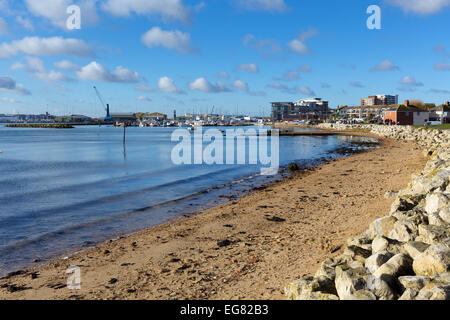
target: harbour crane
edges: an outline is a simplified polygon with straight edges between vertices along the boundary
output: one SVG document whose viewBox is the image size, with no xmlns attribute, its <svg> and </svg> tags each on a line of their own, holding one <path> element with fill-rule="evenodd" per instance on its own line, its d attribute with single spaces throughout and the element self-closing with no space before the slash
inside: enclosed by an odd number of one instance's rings
<svg viewBox="0 0 450 320">
<path fill-rule="evenodd" d="M 110 115 L 110 109 L 109 104 L 105 104 L 105 103 L 100 93 L 96 87 L 95 85 L 94 87 L 93 87 L 102 105 L 106 112 L 105 122 L 106 121 L 108 121 L 112 119 Z"/>
</svg>

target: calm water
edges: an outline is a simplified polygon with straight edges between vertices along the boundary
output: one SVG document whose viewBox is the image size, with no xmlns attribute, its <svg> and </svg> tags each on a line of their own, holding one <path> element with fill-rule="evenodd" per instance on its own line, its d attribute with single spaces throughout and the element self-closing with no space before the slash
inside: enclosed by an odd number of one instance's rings
<svg viewBox="0 0 450 320">
<path fill-rule="evenodd" d="M 268 182 L 271 178 L 257 176 L 261 167 L 245 165 L 191 165 L 175 166 L 171 160 L 171 152 L 176 143 L 171 143 L 172 128 L 127 128 L 127 142 L 125 151 L 122 143 L 123 129 L 110 127 L 79 127 L 69 130 L 6 128 L 0 125 L 0 184 L 0 276 L 7 272 L 28 266 L 35 259 L 44 260 L 91 245 L 96 242 L 151 226 L 185 214 L 189 215 L 238 195 L 254 186 Z M 331 136 L 327 137 L 280 137 L 280 163 L 286 165 L 294 160 L 304 165 L 331 155 L 330 151 L 349 143 L 352 138 Z"/>
</svg>

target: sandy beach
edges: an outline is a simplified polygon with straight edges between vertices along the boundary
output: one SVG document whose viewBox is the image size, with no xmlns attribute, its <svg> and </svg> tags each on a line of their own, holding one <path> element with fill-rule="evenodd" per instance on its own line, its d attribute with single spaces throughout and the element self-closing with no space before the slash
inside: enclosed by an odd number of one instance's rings
<svg viewBox="0 0 450 320">
<path fill-rule="evenodd" d="M 364 231 L 373 220 L 386 214 L 393 200 L 384 198 L 386 191 L 403 189 L 410 180 L 411 174 L 421 170 L 426 162 L 421 149 L 413 144 L 380 138 L 380 148 L 327 163 L 300 173 L 293 177 L 274 184 L 238 200 L 211 209 L 192 217 L 179 219 L 162 225 L 147 229 L 127 237 L 105 243 L 97 247 L 22 273 L 0 280 L 0 299 L 285 299 L 283 289 L 286 284 L 303 276 L 313 275 L 320 262 L 331 255 L 339 255 L 344 248 L 346 239 Z M 79 266 L 81 271 L 81 290 L 69 290 L 66 286 L 67 276 L 66 271 L 69 266 Z"/>
</svg>

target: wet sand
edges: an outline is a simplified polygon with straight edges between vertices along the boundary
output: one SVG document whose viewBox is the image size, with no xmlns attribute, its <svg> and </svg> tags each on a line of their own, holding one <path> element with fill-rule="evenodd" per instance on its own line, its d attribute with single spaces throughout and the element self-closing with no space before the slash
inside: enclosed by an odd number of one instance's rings
<svg viewBox="0 0 450 320">
<path fill-rule="evenodd" d="M 302 172 L 291 178 L 278 182 L 241 199 L 211 209 L 189 218 L 185 218 L 147 229 L 128 237 L 110 241 L 97 247 L 5 279 L 0 280 L 0 299 L 284 299 L 283 289 L 286 284 L 303 276 L 313 275 L 321 261 L 327 257 L 340 254 L 344 248 L 346 239 L 364 231 L 375 218 L 386 215 L 393 200 L 383 198 L 386 191 L 403 189 L 409 181 L 412 173 L 420 171 L 426 162 L 421 149 L 410 143 L 381 139 L 380 149 L 329 162 Z M 68 275 L 65 270 L 70 266 L 79 266 L 81 273 L 81 290 L 69 290 L 66 286 Z"/>
</svg>

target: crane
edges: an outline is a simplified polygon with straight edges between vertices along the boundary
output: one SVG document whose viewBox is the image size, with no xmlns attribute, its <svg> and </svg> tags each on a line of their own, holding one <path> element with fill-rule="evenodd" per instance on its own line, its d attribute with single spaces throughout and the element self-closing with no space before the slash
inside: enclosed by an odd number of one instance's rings
<svg viewBox="0 0 450 320">
<path fill-rule="evenodd" d="M 100 93 L 96 87 L 95 85 L 94 87 L 93 87 L 102 105 L 106 112 L 106 116 L 105 119 L 106 121 L 111 120 L 109 105 L 110 104 L 105 104 L 103 99 Z"/>
</svg>

